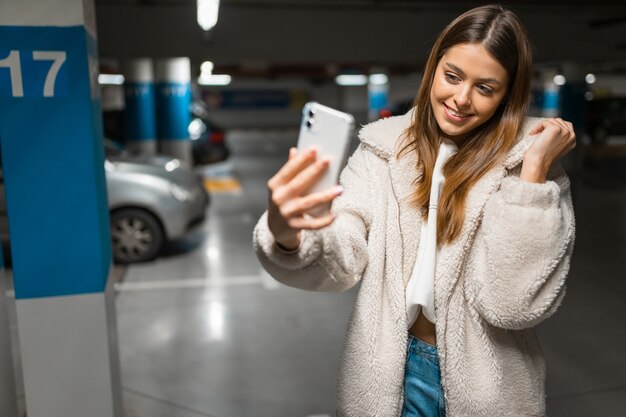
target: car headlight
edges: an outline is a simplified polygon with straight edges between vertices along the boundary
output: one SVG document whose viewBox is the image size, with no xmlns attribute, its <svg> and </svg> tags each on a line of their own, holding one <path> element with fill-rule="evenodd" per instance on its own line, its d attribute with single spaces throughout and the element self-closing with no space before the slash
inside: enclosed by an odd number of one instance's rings
<svg viewBox="0 0 626 417">
<path fill-rule="evenodd" d="M 170 187 L 170 191 L 173 197 L 177 200 L 181 202 L 185 202 L 191 200 L 193 197 L 193 191 L 185 188 L 177 184 L 171 182 Z"/>
<path fill-rule="evenodd" d="M 198 118 L 194 118 L 190 123 L 188 127 L 188 132 L 191 140 L 195 140 L 199 139 L 202 135 L 207 130 L 206 126 L 201 119 Z"/>
</svg>

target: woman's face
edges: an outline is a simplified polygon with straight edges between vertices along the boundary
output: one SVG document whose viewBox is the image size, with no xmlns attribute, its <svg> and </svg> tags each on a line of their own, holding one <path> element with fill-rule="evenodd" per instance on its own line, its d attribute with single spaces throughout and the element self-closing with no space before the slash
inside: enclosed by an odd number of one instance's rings
<svg viewBox="0 0 626 417">
<path fill-rule="evenodd" d="M 444 135 L 453 140 L 460 146 L 464 140 L 464 135 L 489 120 L 495 112 L 507 93 L 508 75 L 503 66 L 485 50 L 482 44 L 469 43 L 452 46 L 443 56 L 437 66 L 430 93 L 430 100 L 436 120 Z"/>
</svg>

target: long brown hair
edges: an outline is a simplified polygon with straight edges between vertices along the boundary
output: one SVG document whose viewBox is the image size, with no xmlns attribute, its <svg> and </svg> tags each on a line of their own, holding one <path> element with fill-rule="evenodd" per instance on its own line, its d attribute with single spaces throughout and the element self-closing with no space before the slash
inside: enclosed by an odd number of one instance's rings
<svg viewBox="0 0 626 417">
<path fill-rule="evenodd" d="M 458 237 L 463 226 L 465 202 L 472 186 L 487 172 L 503 159 L 512 146 L 522 127 L 530 100 L 530 86 L 532 75 L 532 47 L 524 26 L 513 12 L 498 5 L 489 5 L 472 9 L 458 17 L 446 27 L 435 42 L 426 64 L 423 77 L 414 102 L 415 109 L 411 126 L 406 130 L 404 140 L 406 144 L 399 150 L 398 155 L 415 150 L 418 154 L 418 167 L 422 167 L 422 174 L 416 180 L 417 189 L 413 200 L 421 210 L 423 218 L 427 219 L 432 175 L 442 134 L 435 118 L 430 100 L 430 92 L 438 63 L 444 54 L 455 45 L 471 43 L 480 44 L 506 69 L 509 79 L 508 90 L 498 109 L 490 119 L 472 131 L 457 153 L 450 158 L 442 169 L 446 179 L 440 197 L 437 224 L 437 241 L 442 244 L 450 243 Z"/>
</svg>

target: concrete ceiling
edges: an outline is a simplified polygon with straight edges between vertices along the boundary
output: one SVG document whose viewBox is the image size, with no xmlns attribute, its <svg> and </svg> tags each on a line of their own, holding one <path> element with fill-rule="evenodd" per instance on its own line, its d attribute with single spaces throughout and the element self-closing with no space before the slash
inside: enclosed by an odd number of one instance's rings
<svg viewBox="0 0 626 417">
<path fill-rule="evenodd" d="M 100 56 L 120 60 L 139 56 L 158 57 L 187 56 L 196 64 L 205 60 L 213 60 L 218 68 L 228 68 L 231 72 L 262 71 L 314 73 L 329 68 L 380 66 L 401 70 L 420 68 L 437 34 L 449 21 L 460 13 L 484 2 L 468 1 L 320 0 L 222 0 L 218 25 L 210 32 L 205 34 L 196 24 L 196 0 L 96 0 Z M 517 12 L 525 23 L 536 46 L 536 63 L 554 66 L 562 62 L 572 62 L 597 71 L 616 72 L 626 71 L 626 0 L 560 0 L 545 2 L 540 0 L 502 1 Z"/>
</svg>

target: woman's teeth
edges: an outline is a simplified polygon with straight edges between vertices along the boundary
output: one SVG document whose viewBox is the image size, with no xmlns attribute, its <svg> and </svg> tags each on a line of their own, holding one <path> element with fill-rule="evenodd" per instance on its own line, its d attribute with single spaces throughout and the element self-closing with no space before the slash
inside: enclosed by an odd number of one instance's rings
<svg viewBox="0 0 626 417">
<path fill-rule="evenodd" d="M 458 112 L 448 107 L 449 112 L 454 116 L 459 117 L 466 117 L 467 115 L 468 114 Z"/>
</svg>

